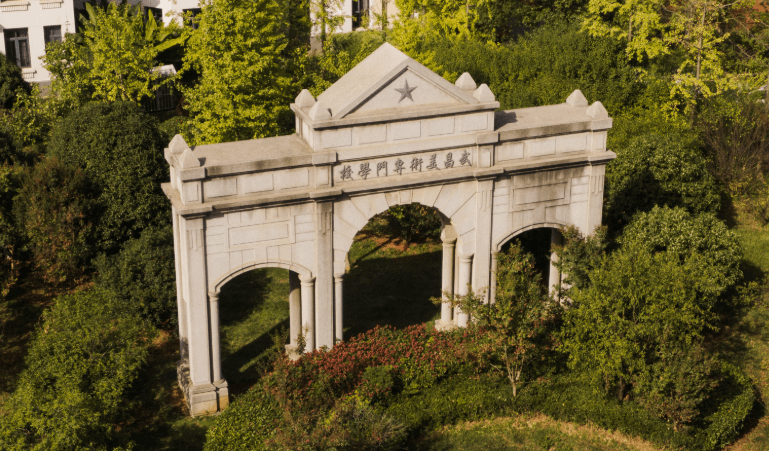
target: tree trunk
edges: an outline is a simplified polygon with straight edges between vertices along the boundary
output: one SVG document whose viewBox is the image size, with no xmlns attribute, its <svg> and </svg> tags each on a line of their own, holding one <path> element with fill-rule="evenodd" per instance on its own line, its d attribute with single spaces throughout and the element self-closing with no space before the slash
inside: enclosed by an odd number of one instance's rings
<svg viewBox="0 0 769 451">
<path fill-rule="evenodd" d="M 632 27 L 633 23 L 632 16 L 629 20 L 628 31 L 628 43 L 632 42 Z"/>
</svg>

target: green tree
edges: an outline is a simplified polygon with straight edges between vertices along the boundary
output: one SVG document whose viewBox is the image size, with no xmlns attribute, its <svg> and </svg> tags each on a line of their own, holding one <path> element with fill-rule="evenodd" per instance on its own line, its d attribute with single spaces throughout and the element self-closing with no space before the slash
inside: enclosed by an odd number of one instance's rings
<svg viewBox="0 0 769 451">
<path fill-rule="evenodd" d="M 184 59 L 186 68 L 194 70 L 200 75 L 198 84 L 184 90 L 193 125 L 199 132 L 199 136 L 187 137 L 191 142 L 212 143 L 259 138 L 287 133 L 293 128 L 293 120 L 288 107 L 299 91 L 290 72 L 291 66 L 282 55 L 288 44 L 281 18 L 285 16 L 275 0 L 216 0 L 204 6 L 198 29 L 191 32 Z"/>
<path fill-rule="evenodd" d="M 67 115 L 54 126 L 48 149 L 49 154 L 57 157 L 67 164 L 81 168 L 94 186 L 100 213 L 94 222 L 97 239 L 96 247 L 101 250 L 116 251 L 125 240 L 138 237 L 143 229 L 151 226 L 167 224 L 170 220 L 168 204 L 160 188 L 160 182 L 168 179 L 168 167 L 163 157 L 162 149 L 167 144 L 163 139 L 156 120 L 132 102 L 91 102 Z"/>
<path fill-rule="evenodd" d="M 672 208 L 655 206 L 651 211 L 637 214 L 618 239 L 619 244 L 627 245 L 633 243 L 643 247 L 652 252 L 668 252 L 677 256 L 682 263 L 699 268 L 702 277 L 694 284 L 701 297 L 701 303 L 710 309 L 714 306 L 718 298 L 741 282 L 743 276 L 740 265 L 743 254 L 736 234 L 728 229 L 726 225 L 712 214 L 692 215 L 682 207 Z"/>
<path fill-rule="evenodd" d="M 161 64 L 160 53 L 183 43 L 185 39 L 175 21 L 168 26 L 158 23 L 148 10 L 147 17 L 142 17 L 139 3 L 132 7 L 125 4 L 108 3 L 105 7 L 96 7 L 86 2 L 87 16 L 80 15 L 81 31 L 78 35 L 69 35 L 63 42 L 50 44 L 44 59 L 46 69 L 53 74 L 52 91 L 77 105 L 88 99 L 111 101 L 120 100 L 138 102 L 144 97 L 153 98 L 155 90 L 162 85 L 174 82 L 174 77 L 164 77 L 152 68 Z"/>
<path fill-rule="evenodd" d="M 148 355 L 148 347 L 155 332 L 122 307 L 120 301 L 109 291 L 94 288 L 57 298 L 52 308 L 44 313 L 42 320 L 32 340 L 26 360 L 26 366 L 12 395 L 5 406 L 10 413 L 0 417 L 0 448 L 11 451 L 22 450 L 68 451 L 78 449 L 114 450 L 129 444 L 120 428 L 129 417 L 133 394 L 131 390 Z"/>
<path fill-rule="evenodd" d="M 0 302 L 4 299 L 10 288 L 16 283 L 22 259 L 20 255 L 24 246 L 24 234 L 17 221 L 13 209 L 13 201 L 18 193 L 21 186 L 24 172 L 22 166 L 14 166 L 0 162 Z"/>
<path fill-rule="evenodd" d="M 157 327 L 167 330 L 173 330 L 177 323 L 177 316 L 173 232 L 170 226 L 162 228 L 148 228 L 143 231 L 140 238 L 130 240 L 124 244 L 120 252 L 113 256 L 100 255 L 95 264 L 97 274 L 97 284 L 112 291 L 131 309 Z"/>
<path fill-rule="evenodd" d="M 0 108 L 11 108 L 14 104 L 17 93 L 20 90 L 30 93 L 30 87 L 28 83 L 23 80 L 21 73 L 21 69 L 15 64 L 7 59 L 6 55 L 0 54 Z"/>
<path fill-rule="evenodd" d="M 752 0 L 738 0 L 730 2 L 723 0 L 589 0 L 588 12 L 583 21 L 583 27 L 595 36 L 611 36 L 627 41 L 627 57 L 641 61 L 647 58 L 654 59 L 677 52 L 680 57 L 677 63 L 678 67 L 672 77 L 675 82 L 670 85 L 672 98 L 691 113 L 701 96 L 706 98 L 740 86 L 739 78 L 725 71 L 722 44 L 730 35 L 725 26 L 728 12 L 753 7 Z"/>
<path fill-rule="evenodd" d="M 603 383 L 607 391 L 616 386 L 618 399 L 623 400 L 628 393 L 629 384 L 654 362 L 663 345 L 692 344 L 702 337 L 704 330 L 712 324 L 713 315 L 702 302 L 696 286 L 702 275 L 701 269 L 686 262 L 682 264 L 674 252 L 652 252 L 636 243 L 632 243 L 603 258 L 600 266 L 589 273 L 591 284 L 585 289 L 573 289 L 570 293 L 573 304 L 566 312 L 562 349 L 569 355 L 569 365 L 573 368 L 587 369 L 594 378 Z"/>
<path fill-rule="evenodd" d="M 513 243 L 507 251 L 498 255 L 496 296 L 494 302 L 486 302 L 485 297 L 471 291 L 465 296 L 456 295 L 451 302 L 473 318 L 472 327 L 479 328 L 487 333 L 486 351 L 491 354 L 494 367 L 508 378 L 513 388 L 513 395 L 517 396 L 518 387 L 528 379 L 532 367 L 548 345 L 548 326 L 553 323 L 560 311 L 558 304 L 549 297 L 547 288 L 541 279 L 541 275 L 535 267 L 533 255 L 524 252 L 519 243 Z M 441 299 L 433 299 L 437 303 L 441 303 Z"/>
<path fill-rule="evenodd" d="M 682 207 L 694 214 L 706 212 L 716 213 L 720 208 L 721 200 L 721 192 L 714 179 L 708 170 L 706 161 L 695 135 L 674 133 L 662 135 L 651 133 L 632 139 L 625 148 L 615 148 L 618 157 L 607 166 L 606 181 L 607 198 L 604 205 L 608 226 L 616 232 L 628 223 L 637 212 L 649 211 L 656 205 L 674 207 Z"/>
<path fill-rule="evenodd" d="M 89 198 L 90 185 L 84 173 L 79 168 L 66 166 L 55 157 L 46 159 L 28 171 L 23 180 L 14 205 L 16 219 L 28 241 L 34 263 L 45 281 L 54 285 L 77 282 L 82 275 L 94 250 L 92 246 L 92 234 L 93 200 Z"/>
</svg>

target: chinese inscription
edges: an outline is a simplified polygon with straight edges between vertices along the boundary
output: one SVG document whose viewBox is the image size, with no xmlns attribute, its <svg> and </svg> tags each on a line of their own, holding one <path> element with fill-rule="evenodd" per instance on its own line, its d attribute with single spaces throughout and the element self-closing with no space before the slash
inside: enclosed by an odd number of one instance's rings
<svg viewBox="0 0 769 451">
<path fill-rule="evenodd" d="M 452 152 L 441 151 L 425 154 L 394 157 L 383 157 L 378 160 L 361 161 L 348 164 L 342 164 L 335 169 L 337 181 L 346 181 L 365 180 L 396 175 L 402 175 L 412 173 L 418 173 L 463 167 L 468 166 L 472 167 L 472 151 L 455 148 Z"/>
</svg>

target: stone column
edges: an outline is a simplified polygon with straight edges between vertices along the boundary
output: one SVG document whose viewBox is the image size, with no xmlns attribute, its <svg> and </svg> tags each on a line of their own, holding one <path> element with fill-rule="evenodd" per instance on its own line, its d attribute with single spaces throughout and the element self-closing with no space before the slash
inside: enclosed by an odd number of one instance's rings
<svg viewBox="0 0 769 451">
<path fill-rule="evenodd" d="M 316 219 L 317 223 L 316 238 L 316 270 L 315 305 L 314 309 L 315 321 L 315 346 L 319 348 L 325 346 L 329 348 L 333 347 L 335 334 L 334 325 L 334 291 L 333 244 L 333 201 L 316 202 Z"/>
<path fill-rule="evenodd" d="M 460 256 L 459 277 L 459 283 L 458 294 L 462 296 L 467 294 L 469 286 L 471 282 L 473 256 Z M 467 327 L 469 318 L 467 313 L 462 312 L 461 309 L 457 309 L 457 327 Z"/>
<path fill-rule="evenodd" d="M 182 362 L 186 362 L 188 358 L 188 348 L 187 315 L 186 302 L 183 297 L 182 270 L 182 265 L 181 261 L 179 221 L 176 209 L 172 205 L 172 223 L 174 239 L 175 275 L 176 284 L 177 304 L 177 311 L 180 345 L 180 354 Z"/>
<path fill-rule="evenodd" d="M 203 217 L 191 218 L 182 217 L 180 221 L 180 231 L 182 270 L 182 280 L 184 297 L 187 301 L 187 317 L 189 360 L 189 375 L 180 375 L 180 382 L 187 398 L 192 416 L 214 413 L 220 409 L 216 387 L 213 383 L 212 376 L 210 338 L 210 326 L 205 251 L 205 238 L 204 221 Z"/>
<path fill-rule="evenodd" d="M 498 250 L 491 253 L 491 282 L 489 296 L 489 302 L 493 304 L 496 302 L 497 274 L 497 269 L 498 261 L 497 259 L 499 254 Z"/>
<path fill-rule="evenodd" d="M 493 176 L 486 176 L 482 179 L 477 179 L 475 237 L 475 249 L 473 261 L 472 288 L 477 295 L 483 295 L 486 302 L 488 302 L 490 291 L 491 257 L 491 238 L 493 203 L 493 193 L 494 183 Z"/>
<path fill-rule="evenodd" d="M 300 284 L 299 275 L 295 272 L 289 270 L 289 297 L 290 319 L 290 346 L 295 349 L 297 342 L 297 338 L 301 331 L 302 326 Z"/>
<path fill-rule="evenodd" d="M 561 274 L 554 264 L 558 259 L 556 252 L 551 252 L 549 272 L 549 278 L 548 287 L 555 300 L 559 300 L 561 288 Z M 554 228 L 551 233 L 551 247 L 559 245 L 562 243 L 562 235 L 558 230 Z"/>
<path fill-rule="evenodd" d="M 442 293 L 443 302 L 441 305 L 441 317 L 439 321 L 436 321 L 435 327 L 439 330 L 444 330 L 449 329 L 455 326 L 452 316 L 452 308 L 449 301 L 453 296 L 454 292 L 454 265 L 456 241 L 456 234 L 450 225 L 445 227 L 441 235 L 443 242 L 442 269 Z"/>
<path fill-rule="evenodd" d="M 315 278 L 302 278 L 300 275 L 301 291 L 301 310 L 302 330 L 306 337 L 305 351 L 308 352 L 315 350 L 316 346 L 315 311 Z"/>
<path fill-rule="evenodd" d="M 211 344 L 212 366 L 212 378 L 215 383 L 223 379 L 221 371 L 220 337 L 219 330 L 219 310 L 218 303 L 219 293 L 208 293 L 209 305 Z"/>
<path fill-rule="evenodd" d="M 343 341 L 343 282 L 344 274 L 335 274 L 334 277 L 335 284 L 334 291 L 334 324 L 335 329 L 334 337 L 335 341 Z"/>
</svg>

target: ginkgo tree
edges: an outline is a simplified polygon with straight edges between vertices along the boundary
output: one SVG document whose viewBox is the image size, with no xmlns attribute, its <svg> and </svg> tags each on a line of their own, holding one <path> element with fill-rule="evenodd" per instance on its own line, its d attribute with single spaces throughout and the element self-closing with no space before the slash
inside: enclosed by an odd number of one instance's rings
<svg viewBox="0 0 769 451">
<path fill-rule="evenodd" d="M 588 32 L 596 36 L 609 36 L 627 40 L 627 56 L 640 62 L 648 59 L 654 59 L 676 52 L 681 55 L 671 86 L 671 97 L 690 110 L 700 98 L 712 96 L 739 85 L 742 77 L 725 72 L 723 62 L 724 56 L 721 45 L 730 35 L 724 25 L 730 12 L 752 7 L 753 0 L 590 0 L 583 25 Z"/>
<path fill-rule="evenodd" d="M 184 42 L 180 27 L 174 22 L 168 25 L 157 22 L 149 11 L 143 15 L 139 4 L 133 6 L 110 3 L 102 8 L 86 3 L 87 15 L 81 15 L 79 19 L 82 25 L 81 31 L 74 35 L 68 35 L 64 42 L 49 45 L 48 52 L 43 58 L 46 67 L 53 75 L 52 90 L 57 93 L 78 103 L 91 99 L 108 101 L 125 100 L 138 103 L 144 97 L 152 98 L 156 89 L 162 85 L 174 81 L 169 77 L 165 77 L 152 69 L 162 63 L 159 58 L 161 53 Z"/>
</svg>

